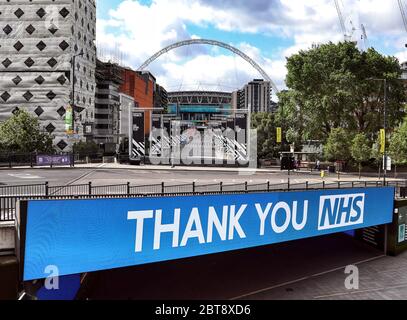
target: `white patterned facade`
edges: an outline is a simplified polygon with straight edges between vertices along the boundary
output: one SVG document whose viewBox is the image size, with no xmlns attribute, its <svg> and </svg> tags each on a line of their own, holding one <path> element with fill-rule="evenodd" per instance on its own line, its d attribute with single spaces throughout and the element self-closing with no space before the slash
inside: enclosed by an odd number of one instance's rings
<svg viewBox="0 0 407 320">
<path fill-rule="evenodd" d="M 89 124 L 94 122 L 96 50 L 95 42 L 96 30 L 96 6 L 94 0 L 0 0 L 0 121 L 7 119 L 14 112 L 21 109 L 25 109 L 39 118 L 44 129 L 54 136 L 54 142 L 60 151 L 69 151 L 72 140 L 66 135 L 65 120 L 66 108 L 72 104 L 72 57 L 83 51 L 83 56 L 76 57 L 75 74 L 75 129 L 82 139 L 84 135 L 84 124 Z"/>
</svg>

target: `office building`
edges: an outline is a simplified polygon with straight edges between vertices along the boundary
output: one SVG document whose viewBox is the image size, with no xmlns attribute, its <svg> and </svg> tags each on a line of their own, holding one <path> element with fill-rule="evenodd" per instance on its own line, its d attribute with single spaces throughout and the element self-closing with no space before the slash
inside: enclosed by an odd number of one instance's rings
<svg viewBox="0 0 407 320">
<path fill-rule="evenodd" d="M 94 117 L 94 112 L 96 49 L 94 41 L 96 34 L 96 4 L 94 0 L 72 1 L 73 0 L 7 1 L 1 0 L 0 8 L 0 121 L 4 121 L 20 109 L 25 109 L 38 118 L 43 128 L 54 136 L 54 143 L 58 151 L 68 151 L 74 140 L 66 135 L 65 116 L 68 106 L 72 104 L 72 88 L 73 68 L 75 68 L 75 106 L 74 110 L 75 120 L 74 131 L 78 134 L 78 138 L 83 140 L 87 135 L 91 136 L 92 125 Z M 81 53 L 84 54 L 75 58 L 75 66 L 72 65 L 73 57 Z"/>
</svg>

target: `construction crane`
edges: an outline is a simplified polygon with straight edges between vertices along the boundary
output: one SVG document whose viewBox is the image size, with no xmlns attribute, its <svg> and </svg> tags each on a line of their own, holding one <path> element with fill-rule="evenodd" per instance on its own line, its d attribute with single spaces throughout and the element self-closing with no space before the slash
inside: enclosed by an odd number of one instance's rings
<svg viewBox="0 0 407 320">
<path fill-rule="evenodd" d="M 354 26 L 352 21 L 350 21 L 350 23 L 352 26 L 352 32 L 350 33 L 349 34 L 345 24 L 345 20 L 343 15 L 342 12 L 339 0 L 334 0 L 336 9 L 338 14 L 339 19 L 341 28 L 344 36 L 345 41 L 352 41 L 353 34 L 355 31 L 356 30 Z"/>
<path fill-rule="evenodd" d="M 362 39 L 364 43 L 364 50 L 366 51 L 369 47 L 369 42 L 365 26 L 363 25 L 365 24 L 361 24 L 362 35 Z"/>
<path fill-rule="evenodd" d="M 403 21 L 405 29 L 406 29 L 406 33 L 407 31 L 407 16 L 405 8 L 403 3 L 402 0 L 398 0 L 398 2 L 399 6 Z M 405 46 L 407 47 L 407 43 Z"/>
</svg>

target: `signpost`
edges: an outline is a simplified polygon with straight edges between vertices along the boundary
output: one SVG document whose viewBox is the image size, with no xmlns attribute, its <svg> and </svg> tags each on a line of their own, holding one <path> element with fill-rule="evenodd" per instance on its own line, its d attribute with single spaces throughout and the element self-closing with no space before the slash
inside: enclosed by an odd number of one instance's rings
<svg viewBox="0 0 407 320">
<path fill-rule="evenodd" d="M 383 156 L 383 170 L 390 171 L 392 170 L 392 161 L 391 157 L 387 156 Z"/>
</svg>

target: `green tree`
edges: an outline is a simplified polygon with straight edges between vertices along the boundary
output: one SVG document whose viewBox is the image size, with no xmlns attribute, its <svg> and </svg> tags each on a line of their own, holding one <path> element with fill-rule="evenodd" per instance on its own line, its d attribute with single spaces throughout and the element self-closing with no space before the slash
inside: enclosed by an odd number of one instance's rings
<svg viewBox="0 0 407 320">
<path fill-rule="evenodd" d="M 281 150 L 281 146 L 276 142 L 276 127 L 275 116 L 270 113 L 253 113 L 252 116 L 252 128 L 257 129 L 258 147 L 258 157 L 261 159 L 269 159 L 277 156 Z"/>
<path fill-rule="evenodd" d="M 397 177 L 397 165 L 406 164 L 407 162 L 407 117 L 402 125 L 398 128 L 394 132 L 390 139 L 389 150 L 390 155 L 392 159 L 395 164 L 395 174 Z"/>
<path fill-rule="evenodd" d="M 330 161 L 335 161 L 339 160 L 346 161 L 350 159 L 351 157 L 350 144 L 351 146 L 349 135 L 344 128 L 337 128 L 336 129 L 332 129 L 330 134 L 324 147 L 324 154 L 326 159 Z"/>
<path fill-rule="evenodd" d="M 309 137 L 304 135 L 303 121 L 301 113 L 302 109 L 300 105 L 301 101 L 300 97 L 293 91 L 289 91 L 285 90 L 278 94 L 279 100 L 279 107 L 275 117 L 275 121 L 277 126 L 281 127 L 283 132 L 283 136 L 287 143 L 294 144 L 298 146 L 301 145 L 304 140 L 308 140 Z"/>
<path fill-rule="evenodd" d="M 2 147 L 3 151 L 12 152 L 31 152 L 52 153 L 54 152 L 53 141 L 53 137 L 42 128 L 37 118 L 31 115 L 25 110 L 20 110 L 8 119 L 0 124 L 0 144 Z"/>
<path fill-rule="evenodd" d="M 363 53 L 350 41 L 337 44 L 330 43 L 316 46 L 306 51 L 301 51 L 287 59 L 287 67 L 288 71 L 286 82 L 289 89 L 284 95 L 285 99 L 280 99 L 281 107 L 291 113 L 290 117 L 295 118 L 298 125 L 302 126 L 302 135 L 304 139 L 320 140 L 325 142 L 332 129 L 342 127 L 349 131 L 364 132 L 370 138 L 376 135 L 383 123 L 383 116 L 384 92 L 383 81 L 376 81 L 368 79 L 387 79 L 388 86 L 387 91 L 388 121 L 389 127 L 396 127 L 403 117 L 402 104 L 405 100 L 405 91 L 402 82 L 397 79 L 401 76 L 401 66 L 396 58 L 382 55 L 373 49 Z M 293 103 L 297 109 L 293 108 Z"/>
<path fill-rule="evenodd" d="M 358 164 L 359 172 L 359 180 L 361 177 L 362 163 L 367 161 L 370 159 L 371 155 L 371 145 L 369 140 L 365 134 L 361 133 L 356 135 L 352 141 L 351 150 L 351 155 L 354 161 Z"/>
</svg>

